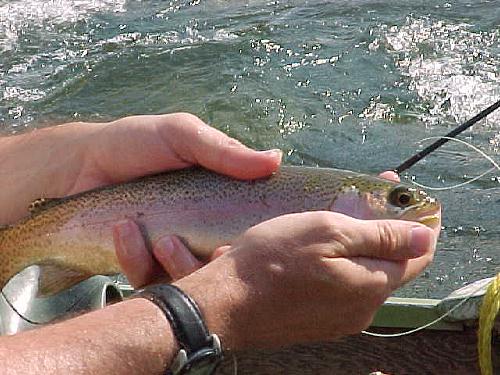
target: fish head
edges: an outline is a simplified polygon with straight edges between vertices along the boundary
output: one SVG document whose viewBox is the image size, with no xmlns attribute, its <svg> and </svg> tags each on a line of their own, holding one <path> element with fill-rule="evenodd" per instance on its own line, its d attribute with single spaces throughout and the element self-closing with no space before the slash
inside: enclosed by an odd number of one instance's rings
<svg viewBox="0 0 500 375">
<path fill-rule="evenodd" d="M 388 193 L 386 203 L 387 210 L 391 212 L 394 216 L 394 218 L 398 219 L 418 222 L 430 227 L 433 228 L 440 224 L 440 214 L 441 208 L 440 204 L 435 198 L 431 197 L 423 190 L 415 187 L 399 184 L 391 189 Z"/>
<path fill-rule="evenodd" d="M 349 179 L 335 200 L 332 207 L 332 211 L 343 213 L 356 218 L 368 220 L 373 219 L 394 219 L 419 222 L 433 229 L 440 228 L 441 218 L 440 214 L 441 210 L 441 205 L 436 199 L 429 196 L 424 190 L 411 186 L 378 178 L 355 177 Z"/>
</svg>

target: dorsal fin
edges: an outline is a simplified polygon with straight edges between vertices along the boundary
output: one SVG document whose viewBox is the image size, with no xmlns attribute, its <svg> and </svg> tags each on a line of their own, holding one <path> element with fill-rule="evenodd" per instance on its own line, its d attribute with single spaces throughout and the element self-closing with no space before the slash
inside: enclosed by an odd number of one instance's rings
<svg viewBox="0 0 500 375">
<path fill-rule="evenodd" d="M 28 209 L 31 215 L 35 215 L 51 207 L 56 205 L 61 201 L 64 199 L 60 198 L 39 198 L 30 203 Z"/>
</svg>

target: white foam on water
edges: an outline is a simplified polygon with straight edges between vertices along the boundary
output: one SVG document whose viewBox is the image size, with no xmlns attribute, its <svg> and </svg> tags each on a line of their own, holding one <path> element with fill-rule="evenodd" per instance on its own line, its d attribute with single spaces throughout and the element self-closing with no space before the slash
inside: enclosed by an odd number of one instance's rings
<svg viewBox="0 0 500 375">
<path fill-rule="evenodd" d="M 426 114 L 421 119 L 431 124 L 439 122 L 442 118 L 451 117 L 458 123 L 463 122 L 500 99 L 500 58 L 499 49 L 500 27 L 489 32 L 476 31 L 472 25 L 463 23 L 451 24 L 426 17 L 418 18 L 409 17 L 403 26 L 386 26 L 383 32 L 383 37 L 387 50 L 394 55 L 396 64 L 403 75 L 409 78 L 409 88 L 417 93 L 420 98 L 429 106 Z M 500 112 L 496 111 L 487 118 L 483 125 L 495 129 L 500 129 Z"/>
<path fill-rule="evenodd" d="M 94 43 L 93 47 L 97 52 L 111 45 L 115 45 L 118 51 L 121 48 L 128 48 L 132 46 L 168 46 L 168 52 L 188 47 L 192 45 L 215 41 L 216 42 L 224 42 L 234 40 L 239 37 L 225 29 L 211 30 L 199 30 L 197 25 L 185 25 L 181 31 L 171 30 L 158 33 L 143 33 L 139 32 L 123 33 L 101 41 Z M 154 53 L 163 53 L 158 48 Z M 175 44 L 180 44 L 181 46 L 171 48 Z"/>
<path fill-rule="evenodd" d="M 65 23 L 72 23 L 89 18 L 93 14 L 101 12 L 125 12 L 125 0 L 53 0 L 49 1 L 39 0 L 20 0 L 0 5 L 0 52 L 14 49 L 24 29 L 36 27 L 48 28 Z M 196 25 L 186 27 L 185 35 L 173 38 L 166 34 L 166 42 L 180 42 L 188 44 L 212 39 L 218 41 L 234 39 L 238 36 L 225 30 L 217 30 L 212 38 L 206 38 L 198 32 Z M 125 33 L 109 39 L 108 42 L 120 44 L 130 42 L 130 34 Z M 140 35 L 132 35 L 132 41 L 136 41 Z M 197 5 L 189 2 L 190 6 Z"/>
<path fill-rule="evenodd" d="M 33 27 L 49 27 L 67 22 L 72 23 L 85 19 L 92 14 L 105 11 L 110 12 L 121 12 L 125 11 L 125 0 L 22 0 L 17 1 L 10 1 L 0 6 L 0 52 L 14 49 L 17 44 L 20 37 L 25 29 Z"/>
<path fill-rule="evenodd" d="M 45 96 L 45 92 L 38 89 L 24 89 L 20 87 L 11 86 L 7 86 L 3 91 L 3 99 L 6 100 L 12 99 L 14 98 L 20 101 L 29 102 L 41 99 Z"/>
</svg>

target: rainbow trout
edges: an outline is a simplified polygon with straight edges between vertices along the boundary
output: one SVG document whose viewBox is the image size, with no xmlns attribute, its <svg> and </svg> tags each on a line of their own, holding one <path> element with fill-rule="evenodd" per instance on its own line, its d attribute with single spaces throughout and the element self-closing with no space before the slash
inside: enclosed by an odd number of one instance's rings
<svg viewBox="0 0 500 375">
<path fill-rule="evenodd" d="M 177 234 L 197 257 L 207 258 L 216 247 L 230 243 L 234 238 L 253 225 L 283 214 L 317 210 L 330 210 L 361 219 L 390 218 L 417 221 L 430 225 L 437 223 L 438 203 L 421 190 L 375 177 L 344 170 L 285 166 L 271 177 L 252 181 L 237 180 L 202 169 L 194 168 L 151 176 L 130 182 L 97 189 L 61 199 L 38 200 L 32 204 L 30 217 L 0 231 L 0 289 L 4 286 L 12 276 L 30 265 L 41 265 L 40 292 L 46 295 L 56 293 L 90 276 L 97 274 L 109 275 L 121 272 L 114 251 L 111 226 L 123 218 L 131 218 L 141 226 L 149 242 L 154 243 L 161 235 Z"/>
</svg>

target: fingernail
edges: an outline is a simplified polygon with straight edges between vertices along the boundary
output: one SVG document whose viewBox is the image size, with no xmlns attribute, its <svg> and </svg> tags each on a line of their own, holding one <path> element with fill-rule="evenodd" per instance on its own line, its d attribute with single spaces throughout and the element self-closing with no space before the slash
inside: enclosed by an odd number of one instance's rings
<svg viewBox="0 0 500 375">
<path fill-rule="evenodd" d="M 163 264 L 168 264 L 173 266 L 173 269 L 169 269 L 169 273 L 173 272 L 175 273 L 170 275 L 175 278 L 178 271 L 186 270 L 192 270 L 198 268 L 197 260 L 191 254 L 188 250 L 183 248 L 180 243 L 180 240 L 171 236 L 166 236 L 159 239 L 155 247 L 156 249 L 155 254 L 159 259 L 160 257 Z"/>
<path fill-rule="evenodd" d="M 433 246 L 434 240 L 434 236 L 432 230 L 429 228 L 421 226 L 417 226 L 412 228 L 411 233 L 411 241 L 410 248 L 413 254 L 417 256 L 423 255 Z"/>
<path fill-rule="evenodd" d="M 272 150 L 259 151 L 260 154 L 272 157 L 276 157 L 281 159 L 282 157 L 282 151 L 279 149 L 270 149 Z"/>
<path fill-rule="evenodd" d="M 155 255 L 159 257 L 168 261 L 171 261 L 175 250 L 175 246 L 170 236 L 165 236 L 160 238 L 156 244 L 155 248 L 162 251 L 157 252 Z"/>
<path fill-rule="evenodd" d="M 129 257 L 133 257 L 139 254 L 141 250 L 142 244 L 137 242 L 137 238 L 133 234 L 135 228 L 133 223 L 128 220 L 124 220 L 116 223 L 114 227 L 119 246 L 124 254 Z"/>
</svg>

